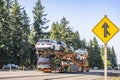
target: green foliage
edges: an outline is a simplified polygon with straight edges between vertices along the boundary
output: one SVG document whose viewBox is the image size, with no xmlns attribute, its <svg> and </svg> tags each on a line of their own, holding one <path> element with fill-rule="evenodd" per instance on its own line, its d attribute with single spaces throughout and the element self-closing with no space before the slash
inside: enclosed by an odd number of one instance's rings
<svg viewBox="0 0 120 80">
<path fill-rule="evenodd" d="M 11 45 L 10 44 L 10 34 L 13 29 L 10 25 L 11 24 L 11 20 L 10 22 L 11 16 L 8 14 L 10 14 L 9 10 L 12 8 L 10 8 L 11 4 L 9 3 L 12 3 L 8 0 L 4 1 L 5 0 L 0 0 L 0 56 L 1 54 L 0 59 L 1 59 L 0 62 L 1 60 L 0 65 L 6 64 L 8 60 L 10 49 Z"/>
<path fill-rule="evenodd" d="M 47 14 L 44 14 L 44 8 L 46 7 L 42 6 L 42 5 L 40 0 L 38 0 L 36 3 L 34 8 L 33 9 L 33 16 L 34 18 L 33 27 L 32 31 L 34 31 L 30 34 L 33 35 L 32 37 L 33 37 L 33 43 L 33 44 L 37 43 L 35 42 L 39 40 L 37 39 L 44 38 L 44 36 L 46 36 L 43 30 L 45 30 L 49 27 L 45 25 L 47 24 L 46 23 L 50 21 L 46 19 Z M 32 33 L 33 33 L 34 34 L 32 34 Z M 31 39 L 32 39 L 32 38 L 31 38 Z"/>
<path fill-rule="evenodd" d="M 100 68 L 103 68 L 103 63 L 101 54 L 100 50 L 100 46 L 99 46 L 98 42 L 94 36 L 93 40 L 91 40 L 88 48 L 88 51 L 90 59 L 89 58 L 90 67 L 92 67 L 92 68 L 96 66 Z"/>
<path fill-rule="evenodd" d="M 83 45 L 84 45 L 85 48 L 85 44 L 83 44 L 81 44 L 85 42 L 81 40 L 80 41 L 80 37 L 78 31 L 74 32 L 73 32 L 72 28 L 67 24 L 69 24 L 69 20 L 68 22 L 65 17 L 63 17 L 60 22 L 61 23 L 55 22 L 53 22 L 52 27 L 50 31 L 50 38 L 51 38 L 57 41 L 63 41 L 67 43 L 67 44 L 72 46 L 76 49 L 83 47 Z"/>
<path fill-rule="evenodd" d="M 47 14 L 44 14 L 44 8 L 46 7 L 42 6 L 42 5 L 40 0 L 38 0 L 33 8 L 33 15 L 34 19 L 33 26 L 30 32 L 29 40 L 31 47 L 30 46 L 31 54 L 31 58 L 30 59 L 32 60 L 30 60 L 32 64 L 30 64 L 34 66 L 37 62 L 36 63 L 37 57 L 38 56 L 34 54 L 35 52 L 35 45 L 38 40 L 38 39 L 46 37 L 48 37 L 48 35 L 46 31 L 48 28 L 47 24 L 46 26 L 47 22 L 48 22 L 50 21 L 46 19 Z"/>
<path fill-rule="evenodd" d="M 42 6 L 42 5 L 40 0 L 37 1 L 34 8 L 33 9 L 33 13 L 34 21 L 31 30 L 30 29 L 30 21 L 28 16 L 24 8 L 21 7 L 17 1 L 18 0 L 11 1 L 13 0 L 0 0 L 0 66 L 9 63 L 14 63 L 20 65 L 28 66 L 32 66 L 36 65 L 37 57 L 37 56 L 35 53 L 35 45 L 36 41 L 40 38 L 44 38 L 48 37 L 58 41 L 62 41 L 66 42 L 69 46 L 73 46 L 75 49 L 75 50 L 79 48 L 88 48 L 89 58 L 90 67 L 98 66 L 99 68 L 103 68 L 104 54 L 104 48 L 98 44 L 98 41 L 94 37 L 88 44 L 85 39 L 81 40 L 80 37 L 79 32 L 77 31 L 73 31 L 73 30 L 69 25 L 69 21 L 64 17 L 59 21 L 61 22 L 53 22 L 50 32 L 46 32 L 46 31 L 48 28 L 48 26 L 46 24 L 50 21 L 46 19 L 47 14 L 44 14 L 44 8 L 46 7 Z M 117 62 L 116 55 L 114 49 L 114 47 L 108 47 L 108 60 L 107 62 L 109 67 L 113 67 L 117 66 Z M 52 59 L 52 65 L 53 63 L 56 67 L 59 63 L 60 65 L 60 60 L 55 57 L 53 58 Z"/>
<path fill-rule="evenodd" d="M 61 60 L 57 57 L 52 57 L 51 60 L 52 67 L 54 70 L 56 66 L 57 68 L 58 64 L 59 66 L 61 62 L 60 63 Z"/>
<path fill-rule="evenodd" d="M 117 66 L 117 61 L 116 57 L 113 46 L 112 48 L 110 47 L 108 47 L 107 52 L 108 50 L 107 56 L 108 54 L 107 60 L 111 63 L 107 65 L 111 67 L 113 68 Z"/>
<path fill-rule="evenodd" d="M 1 2 L 0 3 L 2 3 L 0 9 L 1 7 L 0 16 L 1 16 L 0 23 L 1 24 L 0 27 L 0 34 L 1 32 L 0 38 L 1 36 L 0 43 L 0 48 L 1 56 L 0 61 L 1 65 L 3 65 L 9 63 L 13 63 L 21 65 L 26 63 L 29 61 L 25 59 L 30 59 L 29 54 L 29 49 L 28 45 L 29 47 L 28 37 L 30 32 L 29 25 L 29 18 L 28 18 L 26 13 L 24 9 L 22 8 L 21 7 L 17 1 L 18 0 L 14 0 L 14 2 L 13 2 L 10 0 L 5 0 Z M 3 13 L 4 11 L 4 15 Z"/>
</svg>

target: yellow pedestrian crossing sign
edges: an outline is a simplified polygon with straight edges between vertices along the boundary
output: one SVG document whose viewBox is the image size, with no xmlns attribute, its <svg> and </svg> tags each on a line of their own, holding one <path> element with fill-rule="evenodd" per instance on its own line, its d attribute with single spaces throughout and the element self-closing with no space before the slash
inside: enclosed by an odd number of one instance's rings
<svg viewBox="0 0 120 80">
<path fill-rule="evenodd" d="M 107 43 L 119 30 L 119 28 L 108 19 L 107 16 L 103 16 L 105 17 L 92 29 L 92 32 L 96 34 L 104 43 Z"/>
</svg>

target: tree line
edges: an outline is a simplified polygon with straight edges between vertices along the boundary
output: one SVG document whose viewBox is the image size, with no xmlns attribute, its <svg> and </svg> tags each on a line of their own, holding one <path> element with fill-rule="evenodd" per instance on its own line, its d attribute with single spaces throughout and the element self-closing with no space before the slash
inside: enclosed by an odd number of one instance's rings
<svg viewBox="0 0 120 80">
<path fill-rule="evenodd" d="M 41 0 L 37 0 L 37 1 L 34 6 L 32 11 L 34 20 L 31 26 L 30 23 L 30 19 L 24 8 L 19 4 L 17 0 L 0 0 L 0 67 L 1 67 L 6 64 L 11 63 L 17 64 L 21 66 L 31 67 L 36 65 L 37 57 L 35 53 L 35 45 L 39 38 L 50 38 L 59 41 L 59 40 L 62 41 L 66 42 L 69 46 L 73 46 L 75 49 L 82 48 L 87 48 L 89 55 L 89 59 L 90 67 L 92 68 L 96 66 L 100 68 L 103 68 L 104 56 L 104 47 L 101 45 L 99 45 L 97 40 L 95 37 L 87 43 L 85 39 L 80 39 L 80 36 L 78 31 L 73 31 L 73 28 L 68 24 L 70 23 L 64 16 L 60 21 L 52 22 L 54 23 L 50 26 L 52 30 L 48 31 L 47 30 L 49 26 L 47 24 L 50 20 L 47 19 L 47 15 L 44 11 L 44 7 L 45 8 L 41 3 Z M 114 47 L 108 47 L 108 61 L 107 63 L 109 67 L 113 67 L 117 66 L 117 62 L 116 55 L 114 49 Z"/>
</svg>

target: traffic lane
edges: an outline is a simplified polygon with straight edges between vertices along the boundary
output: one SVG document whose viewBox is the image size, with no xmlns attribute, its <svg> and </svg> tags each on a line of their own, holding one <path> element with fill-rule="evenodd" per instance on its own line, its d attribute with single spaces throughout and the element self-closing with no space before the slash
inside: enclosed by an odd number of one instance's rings
<svg viewBox="0 0 120 80">
<path fill-rule="evenodd" d="M 79 80 L 77 79 L 83 80 L 87 80 L 100 79 L 104 77 L 102 76 L 97 75 L 93 75 L 79 74 L 73 74 L 67 73 L 63 74 L 55 73 L 54 74 L 48 75 L 44 76 L 46 75 L 42 76 L 35 76 L 21 77 L 16 77 L 12 78 L 0 79 L 3 80 L 28 80 L 26 79 L 31 80 L 76 80 L 74 79 Z M 45 73 L 44 72 L 44 74 L 45 74 Z"/>
<path fill-rule="evenodd" d="M 58 73 L 61 74 L 80 74 L 93 75 L 97 75 L 104 76 L 104 70 L 103 69 L 101 70 L 90 70 L 90 72 L 74 72 L 62 73 Z M 120 76 L 120 70 L 107 70 L 107 75 L 110 76 Z"/>
<path fill-rule="evenodd" d="M 63 80 L 67 79 L 68 80 L 68 79 L 70 80 L 72 79 L 70 78 L 74 78 L 72 80 L 74 79 L 79 79 L 80 78 L 81 80 L 82 76 L 84 79 L 84 75 L 86 77 L 93 78 L 90 76 L 92 75 L 90 75 L 87 75 L 92 73 L 87 72 L 78 72 L 64 73 L 52 72 L 54 73 L 43 73 L 40 71 L 41 72 L 37 71 L 18 71 L 14 72 L 2 72 L 4 73 L 0 75 L 5 77 L 0 78 L 0 80 L 19 80 L 17 79 L 22 80 L 27 80 L 25 79 L 34 80 L 32 79 L 38 80 L 49 79 L 54 80 L 52 79 L 57 80 L 55 79 Z M 96 76 L 98 77 L 100 75 L 93 75 L 92 76 Z"/>
<path fill-rule="evenodd" d="M 0 71 L 0 80 L 2 79 L 13 78 L 25 77 L 34 76 L 43 76 L 46 75 L 44 76 L 51 75 L 51 73 L 48 73 L 44 74 L 43 72 L 39 71 Z"/>
<path fill-rule="evenodd" d="M 13 71 L 8 72 L 10 71 L 6 72 L 0 72 L 1 76 L 0 74 L 0 80 L 3 79 L 3 80 L 8 79 L 9 80 L 10 79 L 25 78 L 26 79 L 32 77 L 36 77 L 37 78 L 38 76 L 39 79 L 43 77 L 41 76 L 45 76 L 42 78 L 47 79 L 55 79 L 60 78 L 58 79 L 62 78 L 66 78 L 64 79 L 69 78 L 67 76 L 63 77 L 64 76 L 61 77 L 58 75 L 65 75 L 69 75 L 69 77 L 74 77 L 75 79 L 75 77 L 84 75 L 91 76 L 104 76 L 104 70 L 90 70 L 90 72 L 78 72 L 64 73 L 52 72 L 54 73 L 44 73 L 40 71 L 17 71 L 11 72 Z M 120 71 L 112 71 L 111 69 L 108 73 L 108 77 L 109 75 L 109 72 L 113 72 L 114 72 L 115 73 Z M 113 75 L 114 77 L 113 73 L 111 74 L 112 73 L 110 73 L 112 77 Z M 45 78 L 48 77 L 50 78 Z M 55 76 L 57 77 L 53 77 Z M 57 76 L 59 76 L 58 78 Z M 120 73 L 119 74 L 120 76 Z"/>
</svg>

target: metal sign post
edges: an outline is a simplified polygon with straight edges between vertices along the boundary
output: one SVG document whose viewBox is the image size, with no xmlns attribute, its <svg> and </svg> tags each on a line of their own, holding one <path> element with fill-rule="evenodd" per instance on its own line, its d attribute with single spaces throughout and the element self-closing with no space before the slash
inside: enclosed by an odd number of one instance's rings
<svg viewBox="0 0 120 80">
<path fill-rule="evenodd" d="M 105 59 L 104 62 L 104 80 L 107 80 L 107 43 L 104 43 L 104 56 L 105 54 L 104 59 Z"/>
</svg>

